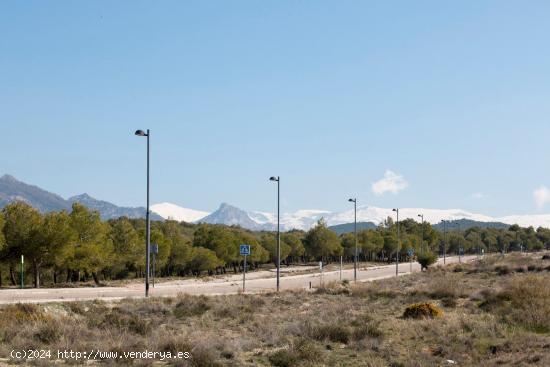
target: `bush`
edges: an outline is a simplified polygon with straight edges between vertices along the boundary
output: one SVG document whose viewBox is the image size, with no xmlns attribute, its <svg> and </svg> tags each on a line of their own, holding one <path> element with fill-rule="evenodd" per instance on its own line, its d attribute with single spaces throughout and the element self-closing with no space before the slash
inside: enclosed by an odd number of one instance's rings
<svg viewBox="0 0 550 367">
<path fill-rule="evenodd" d="M 177 318 L 183 318 L 195 316 L 199 316 L 207 312 L 210 308 L 209 300 L 204 296 L 185 296 L 180 299 L 178 303 L 177 303 L 173 312 Z"/>
<path fill-rule="evenodd" d="M 437 262 L 437 257 L 434 253 L 430 252 L 422 252 L 424 253 L 420 253 L 417 257 L 417 262 L 421 265 L 421 269 L 423 270 L 427 269 L 430 265 L 432 265 Z"/>
<path fill-rule="evenodd" d="M 352 331 L 349 327 L 338 324 L 335 320 L 335 323 L 319 325 L 312 327 L 310 327 L 309 332 L 310 337 L 319 341 L 328 340 L 332 342 L 337 342 L 341 343 L 346 344 L 350 341 L 352 335 Z"/>
<path fill-rule="evenodd" d="M 509 282 L 504 290 L 502 299 L 509 300 L 510 310 L 506 307 L 501 309 L 503 316 L 510 319 L 514 323 L 522 325 L 528 329 L 537 332 L 546 333 L 550 332 L 550 285 L 545 277 L 533 275 L 527 277 L 515 279 Z"/>
<path fill-rule="evenodd" d="M 55 321 L 50 319 L 45 321 L 39 328 L 36 332 L 34 336 L 37 340 L 45 344 L 50 344 L 57 341 L 61 338 L 62 334 L 60 327 Z"/>
<path fill-rule="evenodd" d="M 298 361 L 297 355 L 291 351 L 287 349 L 282 349 L 277 351 L 269 356 L 269 360 L 273 366 L 280 367 L 292 367 L 296 365 Z"/>
<path fill-rule="evenodd" d="M 498 275 L 506 275 L 511 273 L 511 269 L 507 266 L 503 265 L 504 266 L 497 266 L 495 267 L 495 271 L 496 271 Z"/>
<path fill-rule="evenodd" d="M 411 318 L 415 319 L 439 317 L 443 316 L 443 311 L 436 306 L 430 303 L 419 303 L 417 304 L 413 304 L 407 307 L 404 312 L 403 317 L 406 318 Z"/>
<path fill-rule="evenodd" d="M 275 352 L 269 356 L 269 360 L 273 366 L 282 367 L 290 367 L 298 365 L 301 362 L 316 362 L 318 365 L 323 359 L 323 352 L 315 343 L 307 339 L 299 338 L 287 349 L 282 349 Z"/>
</svg>

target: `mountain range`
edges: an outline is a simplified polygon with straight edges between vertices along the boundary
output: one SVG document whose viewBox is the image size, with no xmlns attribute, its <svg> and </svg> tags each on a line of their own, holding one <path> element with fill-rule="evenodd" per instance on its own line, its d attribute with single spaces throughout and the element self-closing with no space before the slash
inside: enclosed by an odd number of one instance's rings
<svg viewBox="0 0 550 367">
<path fill-rule="evenodd" d="M 99 212 L 102 219 L 112 219 L 124 216 L 130 218 L 141 218 L 145 217 L 146 209 L 142 207 L 130 208 L 132 207 L 120 207 L 108 202 L 95 199 L 87 194 L 82 194 L 65 199 L 58 195 L 47 191 L 36 186 L 24 183 L 9 175 L 5 175 L 0 178 L 0 208 L 14 201 L 21 201 L 30 205 L 44 213 L 47 212 L 65 210 L 70 211 L 73 203 L 77 202 L 84 205 L 90 209 Z M 160 215 L 153 213 L 150 219 L 157 220 L 164 220 Z"/>
<path fill-rule="evenodd" d="M 474 226 L 489 228 L 505 228 L 514 223 L 524 227 L 532 226 L 536 228 L 540 226 L 550 228 L 550 214 L 495 217 L 473 213 L 459 209 L 402 208 L 399 211 L 400 220 L 409 218 L 420 222 L 419 214 L 423 214 L 425 221 L 431 223 L 438 229 L 443 229 L 442 220 L 450 221 L 447 225 L 448 229 L 460 228 L 464 229 Z M 195 219 L 194 222 L 201 223 L 236 225 L 252 230 L 276 230 L 277 220 L 276 214 L 256 211 L 247 211 L 223 202 L 217 210 L 201 218 Z M 322 210 L 301 210 L 291 213 L 281 214 L 281 230 L 286 231 L 294 229 L 306 230 L 314 226 L 319 219 L 323 218 L 332 229 L 339 233 L 349 232 L 353 229 L 354 211 L 353 209 L 341 212 L 333 212 Z M 358 206 L 357 211 L 358 228 L 371 228 L 382 223 L 389 217 L 396 219 L 396 213 L 389 208 L 382 208 L 370 206 Z M 176 220 L 186 220 L 175 216 L 171 217 Z M 180 208 L 185 212 L 191 209 Z"/>
<path fill-rule="evenodd" d="M 142 207 L 120 207 L 109 202 L 96 199 L 86 194 L 71 197 L 67 199 L 38 187 L 24 183 L 9 175 L 0 176 L 0 208 L 14 201 L 23 201 L 43 212 L 59 210 L 70 210 L 72 204 L 77 202 L 99 212 L 103 219 L 110 219 L 125 216 L 131 218 L 143 218 L 147 210 Z M 159 203 L 151 206 L 151 220 L 169 219 L 194 223 L 205 223 L 234 225 L 253 230 L 275 230 L 277 226 L 277 215 L 272 213 L 257 211 L 247 211 L 223 202 L 218 209 L 212 213 L 186 208 L 170 203 Z M 423 214 L 425 221 L 435 225 L 440 230 L 442 220 L 450 221 L 448 229 L 457 226 L 464 229 L 474 225 L 486 227 L 502 228 L 512 224 L 518 224 L 524 227 L 532 226 L 536 228 L 540 226 L 550 228 L 550 214 L 493 217 L 457 209 L 403 208 L 399 210 L 400 219 L 410 218 L 420 221 L 419 214 Z M 299 210 L 295 212 L 281 214 L 281 230 L 286 231 L 294 229 L 307 230 L 313 226 L 322 218 L 338 233 L 352 231 L 355 212 L 351 209 L 343 212 L 334 212 L 323 210 Z M 389 217 L 396 219 L 393 209 L 368 206 L 358 206 L 357 211 L 358 228 L 371 228 L 383 222 Z"/>
</svg>

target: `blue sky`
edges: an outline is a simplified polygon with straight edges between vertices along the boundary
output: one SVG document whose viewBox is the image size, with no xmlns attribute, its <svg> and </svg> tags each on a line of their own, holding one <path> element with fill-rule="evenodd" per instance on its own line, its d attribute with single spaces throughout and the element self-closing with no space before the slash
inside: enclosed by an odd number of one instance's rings
<svg viewBox="0 0 550 367">
<path fill-rule="evenodd" d="M 349 208 L 348 196 L 358 196 L 358 203 L 387 207 L 461 208 L 490 215 L 550 212 L 550 154 L 550 21 L 550 3 L 546 1 L 332 1 L 116 1 L 4 1 L 0 3 L 0 173 L 7 173 L 67 197 L 84 192 L 120 205 L 143 205 L 145 141 L 133 136 L 135 128 L 152 129 L 152 202 L 167 201 L 195 209 L 213 210 L 223 201 L 248 209 L 274 211 L 275 188 L 268 176 L 281 175 L 283 211 L 310 208 L 341 210 Z M 539 206 L 533 198 L 538 188 Z"/>
</svg>

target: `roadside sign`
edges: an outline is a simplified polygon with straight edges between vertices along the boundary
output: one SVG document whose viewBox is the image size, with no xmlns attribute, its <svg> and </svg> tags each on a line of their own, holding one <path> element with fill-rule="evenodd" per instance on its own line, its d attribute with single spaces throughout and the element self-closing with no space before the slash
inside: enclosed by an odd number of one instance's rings
<svg viewBox="0 0 550 367">
<path fill-rule="evenodd" d="M 153 254 L 158 254 L 159 250 L 159 248 L 158 244 L 151 244 L 150 251 Z"/>
<path fill-rule="evenodd" d="M 414 254 L 414 250 L 411 248 L 409 248 L 407 252 L 409 257 L 412 257 Z"/>
<path fill-rule="evenodd" d="M 251 250 L 250 245 L 245 244 L 241 244 L 240 247 L 240 255 L 244 255 L 243 272 L 243 294 L 245 291 L 246 274 L 247 264 L 247 256 L 249 256 L 251 252 Z"/>
<path fill-rule="evenodd" d="M 240 255 L 250 255 L 250 245 L 243 244 L 241 245 L 240 246 Z"/>
</svg>

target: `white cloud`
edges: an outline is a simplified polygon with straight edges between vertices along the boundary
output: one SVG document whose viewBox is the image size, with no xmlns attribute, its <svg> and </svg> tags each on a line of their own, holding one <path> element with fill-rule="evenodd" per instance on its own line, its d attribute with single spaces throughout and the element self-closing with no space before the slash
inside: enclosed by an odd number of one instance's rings
<svg viewBox="0 0 550 367">
<path fill-rule="evenodd" d="M 533 195 L 535 202 L 535 203 L 539 209 L 542 209 L 543 207 L 546 203 L 550 203 L 550 191 L 547 187 L 543 186 L 540 186 L 540 187 L 533 191 Z"/>
<path fill-rule="evenodd" d="M 477 192 L 473 194 L 472 193 L 472 197 L 476 199 L 482 199 L 486 197 L 486 195 L 481 192 Z"/>
<path fill-rule="evenodd" d="M 390 193 L 396 194 L 404 189 L 408 187 L 408 182 L 404 179 L 402 175 L 396 173 L 390 170 L 386 170 L 384 174 L 384 178 L 372 183 L 372 190 L 375 195 L 382 195 L 387 192 L 392 192 Z"/>
</svg>

